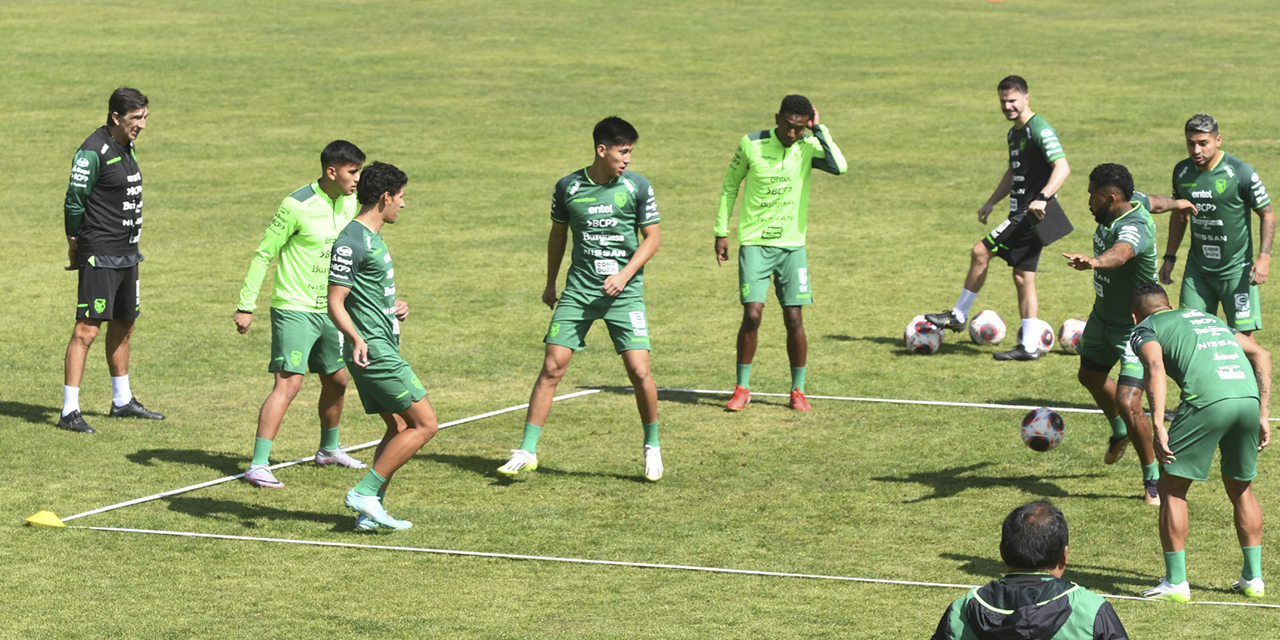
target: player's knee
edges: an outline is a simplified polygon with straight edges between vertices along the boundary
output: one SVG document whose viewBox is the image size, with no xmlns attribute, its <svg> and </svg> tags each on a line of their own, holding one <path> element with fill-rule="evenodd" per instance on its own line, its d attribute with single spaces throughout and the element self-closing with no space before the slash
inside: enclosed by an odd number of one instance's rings
<svg viewBox="0 0 1280 640">
<path fill-rule="evenodd" d="M 424 442 L 431 439 L 438 432 L 438 424 L 433 420 L 428 422 L 424 422 L 420 424 L 415 424 L 410 427 L 422 440 Z"/>
<path fill-rule="evenodd" d="M 627 367 L 627 374 L 634 387 L 646 386 L 652 379 L 650 368 L 647 363 L 642 365 L 633 365 Z"/>
<path fill-rule="evenodd" d="M 742 324 L 744 330 L 753 332 L 759 329 L 762 319 L 763 311 L 762 306 L 752 305 L 746 305 L 744 309 Z"/>
<path fill-rule="evenodd" d="M 977 242 L 971 250 L 971 261 L 975 264 L 984 265 L 990 260 L 990 252 L 983 242 Z"/>
<path fill-rule="evenodd" d="M 802 307 L 784 307 L 784 324 L 788 332 L 793 333 L 799 331 L 803 331 L 803 322 Z"/>
<path fill-rule="evenodd" d="M 543 367 L 539 375 L 538 384 L 557 384 L 563 377 L 566 371 L 567 367 L 551 359 L 547 359 L 544 363 Z"/>
</svg>

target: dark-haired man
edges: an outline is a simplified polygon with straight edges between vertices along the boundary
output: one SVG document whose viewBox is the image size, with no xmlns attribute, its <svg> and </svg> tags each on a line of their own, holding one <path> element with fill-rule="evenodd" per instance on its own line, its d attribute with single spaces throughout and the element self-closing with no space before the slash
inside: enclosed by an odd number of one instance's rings
<svg viewBox="0 0 1280 640">
<path fill-rule="evenodd" d="M 322 174 L 316 181 L 293 192 L 282 201 L 251 261 L 232 320 L 241 335 L 250 330 L 259 290 L 272 261 L 279 256 L 270 308 L 272 346 L 268 369 L 274 376 L 274 386 L 260 409 L 252 459 L 243 479 L 254 486 L 279 489 L 284 486 L 269 469 L 269 453 L 287 410 L 301 388 L 307 369 L 318 374 L 321 384 L 319 399 L 320 444 L 315 457 L 316 464 L 361 468 L 367 466 L 340 449 L 339 428 L 348 378 L 342 356 L 342 337 L 327 315 L 327 280 L 333 243 L 357 212 L 356 188 L 365 156 L 356 145 L 341 139 L 328 144 L 321 153 Z"/>
<path fill-rule="evenodd" d="M 646 178 L 628 169 L 638 136 L 635 127 L 617 116 L 602 119 L 593 130 L 594 153 L 592 164 L 559 180 L 553 190 L 546 284 L 541 300 L 554 310 L 546 336 L 544 362 L 530 396 L 521 445 L 497 471 L 507 478 L 538 469 L 536 447 L 556 391 L 575 351 L 585 348 L 585 338 L 595 321 L 603 319 L 633 387 L 644 434 L 644 479 L 656 483 L 665 473 L 660 452 L 657 392 L 649 367 L 650 334 L 643 294 L 644 266 L 660 247 L 659 212 L 652 187 Z M 562 296 L 557 296 L 557 279 L 566 244 L 566 235 L 573 235 L 573 252 Z"/>
<path fill-rule="evenodd" d="M 75 154 L 64 205 L 64 224 L 68 247 L 69 271 L 78 271 L 76 322 L 65 355 L 64 400 L 58 426 L 75 432 L 94 433 L 81 414 L 79 402 L 80 385 L 89 348 L 98 335 L 103 320 L 108 322 L 106 352 L 113 398 L 109 416 L 162 420 L 165 416 L 145 408 L 132 394 L 129 379 L 129 340 L 140 309 L 140 285 L 138 265 L 144 259 L 138 248 L 143 219 L 142 175 L 137 162 L 134 143 L 145 127 L 149 113 L 147 97 L 134 88 L 120 87 L 110 95 L 107 122 L 88 137 Z"/>
<path fill-rule="evenodd" d="M 410 528 L 413 523 L 391 517 L 384 507 L 387 486 L 395 472 L 435 435 L 438 425 L 436 414 L 418 377 L 400 355 L 400 322 L 407 317 L 408 305 L 396 298 L 393 262 L 380 232 L 385 224 L 395 224 L 404 205 L 404 190 L 408 177 L 394 166 L 376 161 L 364 169 L 356 190 L 361 211 L 340 233 L 334 244 L 329 270 L 328 316 L 345 338 L 342 354 L 356 387 L 365 412 L 380 415 L 387 428 L 375 452 L 374 463 L 361 481 L 345 495 L 345 505 L 358 513 L 355 524 L 358 530 Z"/>
<path fill-rule="evenodd" d="M 1180 307 L 1198 309 L 1214 316 L 1221 303 L 1228 326 L 1248 334 L 1262 328 L 1258 286 L 1266 282 L 1276 222 L 1269 195 L 1259 176 L 1251 166 L 1220 149 L 1221 141 L 1217 120 L 1207 114 L 1196 114 L 1187 121 L 1184 127 L 1188 157 L 1175 165 L 1172 182 L 1174 196 L 1193 202 L 1197 213 L 1190 217 L 1174 216 L 1171 220 L 1168 241 L 1160 272 L 1160 281 L 1169 285 L 1177 253 L 1189 221 L 1192 235 L 1180 293 Z M 1250 210 L 1258 215 L 1260 222 L 1258 253 L 1255 261 Z"/>
<path fill-rule="evenodd" d="M 726 408 L 731 411 L 743 410 L 750 400 L 750 373 L 757 346 L 758 334 L 770 279 L 774 282 L 776 295 L 783 311 L 791 373 L 791 408 L 800 411 L 812 410 L 804 394 L 807 360 L 807 338 L 803 324 L 802 307 L 813 302 L 806 252 L 807 210 L 812 168 L 840 176 L 847 172 L 847 163 L 820 119 L 820 113 L 805 96 L 787 95 L 775 117 L 775 128 L 748 134 L 742 138 L 725 174 L 714 230 L 714 249 L 718 266 L 728 260 L 729 221 L 740 189 L 746 180 L 738 229 L 739 251 L 739 290 L 743 313 L 736 346 L 736 385 Z"/>
<path fill-rule="evenodd" d="M 1067 562 L 1069 534 L 1067 522 L 1061 511 L 1048 501 L 1036 501 L 1018 507 L 1004 519 L 999 553 L 1007 567 L 1006 575 L 955 600 L 944 613 L 932 638 L 936 640 L 1019 638 L 1026 640 L 1118 640 L 1129 637 L 1111 604 L 1098 595 L 1063 578 Z"/>
<path fill-rule="evenodd" d="M 992 194 L 978 212 L 978 220 L 985 225 L 996 203 L 1009 197 L 1009 217 L 972 248 L 970 267 L 956 305 L 950 310 L 924 316 L 928 321 L 941 328 L 963 331 L 969 318 L 970 309 L 985 281 L 991 256 L 1000 257 L 1012 267 L 1021 320 L 1021 340 L 1013 349 L 994 354 L 995 360 L 1014 361 L 1038 360 L 1041 350 L 1040 335 L 1035 329 L 1038 312 L 1038 302 L 1035 275 L 1043 245 L 1035 230 L 1032 218 L 1043 219 L 1048 211 L 1062 216 L 1056 195 L 1071 172 L 1055 129 L 1045 119 L 1030 111 L 1028 85 L 1022 77 L 1014 75 L 1002 79 L 997 88 L 1002 113 L 1013 125 L 1007 134 L 1009 163 L 1005 173 Z"/>
<path fill-rule="evenodd" d="M 1162 464 L 1159 486 L 1161 500 L 1159 524 L 1166 571 L 1158 586 L 1143 592 L 1144 596 L 1187 603 L 1190 593 L 1186 575 L 1185 546 L 1189 526 L 1186 495 L 1192 481 L 1206 481 L 1216 449 L 1221 451 L 1221 478 L 1233 507 L 1235 528 L 1243 557 L 1242 572 L 1232 588 L 1248 597 L 1263 597 L 1266 593 L 1261 571 L 1262 511 L 1250 486 L 1256 476 L 1258 453 L 1269 444 L 1270 354 L 1248 335 L 1230 328 L 1220 319 L 1196 309 L 1172 309 L 1165 291 L 1156 283 L 1146 283 L 1134 290 L 1129 302 L 1136 325 L 1131 337 L 1131 347 L 1141 360 L 1154 426 L 1154 453 Z M 1166 401 L 1166 373 L 1181 388 L 1181 405 L 1167 430 L 1164 424 Z"/>
<path fill-rule="evenodd" d="M 1078 348 L 1079 361 L 1078 380 L 1090 393 L 1110 424 L 1112 432 L 1103 463 L 1114 464 L 1127 448 L 1130 430 L 1146 427 L 1141 411 L 1142 367 L 1129 347 L 1129 336 L 1133 329 L 1133 319 L 1129 311 L 1128 296 L 1138 284 L 1154 282 L 1156 277 L 1155 226 L 1148 209 L 1151 199 L 1134 191 L 1132 175 L 1122 164 L 1106 163 L 1094 167 L 1089 177 L 1089 208 L 1098 224 L 1093 237 L 1093 256 L 1064 253 L 1068 266 L 1081 271 L 1092 270 L 1095 301 Z M 1159 472 L 1150 448 L 1140 438 L 1137 450 L 1141 467 L 1145 499 L 1148 504 L 1159 504 L 1156 488 Z M 1119 385 L 1107 374 L 1120 362 Z M 1170 206 L 1166 199 L 1161 198 L 1162 209 Z"/>
</svg>

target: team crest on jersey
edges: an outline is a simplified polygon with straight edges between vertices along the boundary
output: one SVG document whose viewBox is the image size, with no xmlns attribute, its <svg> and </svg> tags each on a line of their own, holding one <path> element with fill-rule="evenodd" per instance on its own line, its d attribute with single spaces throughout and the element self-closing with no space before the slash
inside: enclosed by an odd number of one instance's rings
<svg viewBox="0 0 1280 640">
<path fill-rule="evenodd" d="M 626 193 L 622 192 L 615 192 L 614 197 L 615 204 L 619 207 L 625 206 L 627 202 L 627 197 Z"/>
<path fill-rule="evenodd" d="M 294 366 L 298 366 L 302 361 L 302 352 L 295 350 L 290 352 L 290 361 Z"/>
<path fill-rule="evenodd" d="M 1221 194 L 1226 190 L 1228 180 L 1224 179 L 1218 179 L 1215 183 L 1215 188 L 1218 193 Z"/>
</svg>

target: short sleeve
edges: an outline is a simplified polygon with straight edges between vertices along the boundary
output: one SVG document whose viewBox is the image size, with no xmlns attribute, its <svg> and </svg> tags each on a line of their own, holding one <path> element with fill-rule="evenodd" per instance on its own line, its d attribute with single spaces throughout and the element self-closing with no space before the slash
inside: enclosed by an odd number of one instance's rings
<svg viewBox="0 0 1280 640">
<path fill-rule="evenodd" d="M 553 190 L 553 194 L 550 215 L 551 219 L 555 222 L 563 224 L 568 224 L 570 216 L 566 201 L 566 192 L 567 188 L 566 183 L 573 183 L 572 178 L 558 182 Z"/>
<path fill-rule="evenodd" d="M 646 178 L 641 177 L 637 182 L 637 226 L 642 227 L 660 223 L 660 216 L 653 188 Z"/>
<path fill-rule="evenodd" d="M 1241 197 L 1249 209 L 1256 211 L 1271 203 L 1269 195 L 1259 175 L 1249 165 L 1242 165 L 1242 170 L 1240 183 Z"/>
<path fill-rule="evenodd" d="M 354 286 L 354 277 L 358 267 L 363 261 L 366 253 L 365 248 L 359 241 L 359 237 L 343 234 L 334 242 L 329 271 L 329 284 L 350 288 Z"/>
<path fill-rule="evenodd" d="M 1062 147 L 1055 129 L 1046 122 L 1042 120 L 1037 123 L 1038 129 L 1032 131 L 1032 136 L 1040 148 L 1047 162 L 1052 163 L 1065 158 L 1065 153 Z"/>
</svg>

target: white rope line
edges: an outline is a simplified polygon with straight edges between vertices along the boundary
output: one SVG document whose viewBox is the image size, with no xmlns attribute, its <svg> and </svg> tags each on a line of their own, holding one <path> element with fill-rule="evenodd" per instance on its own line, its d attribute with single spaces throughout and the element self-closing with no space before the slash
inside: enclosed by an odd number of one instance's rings
<svg viewBox="0 0 1280 640">
<path fill-rule="evenodd" d="M 245 472 L 192 485 L 126 501 L 61 518 L 65 522 L 92 515 L 188 492 L 243 478 Z M 456 420 L 439 425 L 438 430 L 527 408 L 529 404 L 525 403 Z M 589 389 L 555 397 L 552 402 L 598 393 L 601 389 Z M 272 465 L 268 469 L 280 469 L 313 460 L 313 455 L 308 457 Z M 382 440 L 379 439 L 348 447 L 343 447 L 342 451 L 355 451 L 376 446 Z"/>
<path fill-rule="evenodd" d="M 189 532 L 93 526 L 72 526 L 71 528 L 110 532 L 195 538 L 278 543 L 356 549 L 366 549 L 519 560 L 659 569 L 760 576 L 826 580 L 910 586 L 973 589 L 976 585 L 827 575 L 656 563 L 590 559 L 427 548 L 293 539 L 243 536 Z M 1259 603 L 1237 602 L 1193 601 L 1188 604 L 1269 608 L 1280 609 L 1280 605 Z M 1099 594 L 1106 598 L 1143 601 L 1153 601 L 1146 598 L 1119 595 Z"/>
</svg>

